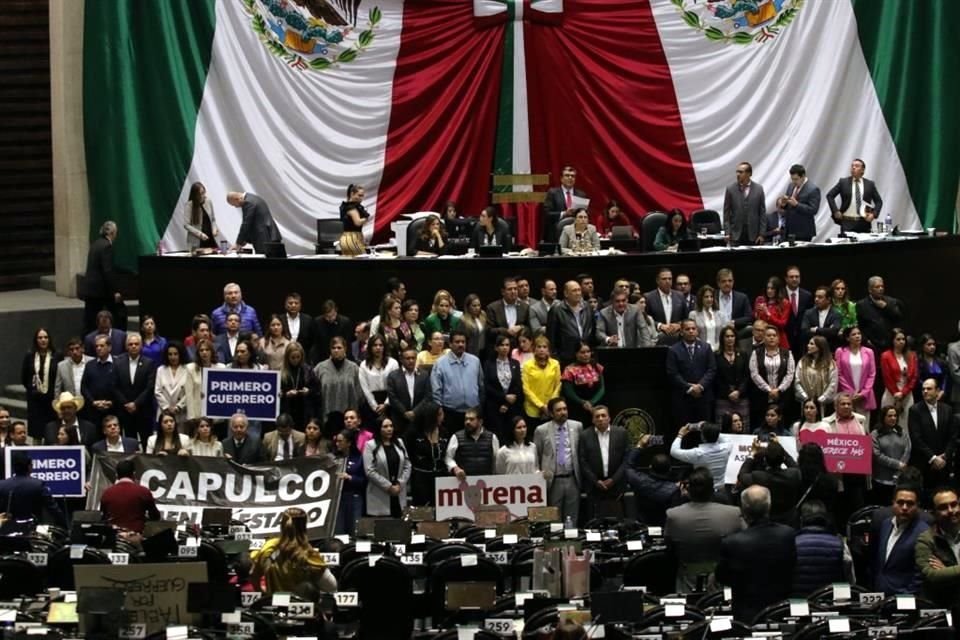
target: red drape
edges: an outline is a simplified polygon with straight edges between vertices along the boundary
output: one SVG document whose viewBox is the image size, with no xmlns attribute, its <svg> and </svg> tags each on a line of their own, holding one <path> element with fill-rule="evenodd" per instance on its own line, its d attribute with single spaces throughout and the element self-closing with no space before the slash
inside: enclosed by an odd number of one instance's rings
<svg viewBox="0 0 960 640">
<path fill-rule="evenodd" d="M 591 197 L 591 216 L 599 214 L 607 201 L 615 198 L 634 221 L 650 210 L 668 210 L 677 206 L 687 212 L 703 206 L 686 142 L 670 72 L 648 0 L 579 0 L 565 3 L 562 27 L 529 22 L 525 25 L 532 164 L 536 172 L 550 170 L 558 184 L 562 165 L 573 164 L 578 170 L 577 185 Z"/>
<path fill-rule="evenodd" d="M 463 211 L 474 214 L 489 202 L 503 51 L 503 26 L 478 28 L 473 13 L 473 3 L 462 0 L 408 0 L 405 4 L 402 36 L 394 82 L 393 103 L 387 140 L 384 171 L 377 201 L 375 232 L 382 239 L 389 231 L 389 223 L 402 213 L 424 210 L 438 210 L 446 200 L 455 200 Z"/>
</svg>

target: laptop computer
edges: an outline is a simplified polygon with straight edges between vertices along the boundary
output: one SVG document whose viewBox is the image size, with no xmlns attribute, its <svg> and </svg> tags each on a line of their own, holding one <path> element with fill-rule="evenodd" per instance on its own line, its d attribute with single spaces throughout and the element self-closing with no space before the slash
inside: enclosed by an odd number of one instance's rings
<svg viewBox="0 0 960 640">
<path fill-rule="evenodd" d="M 633 240 L 634 236 L 634 230 L 632 226 L 626 225 L 618 225 L 611 228 L 611 240 Z"/>
<path fill-rule="evenodd" d="M 499 245 L 480 245 L 477 254 L 481 257 L 493 257 L 495 258 L 504 256 L 504 247 Z"/>
<path fill-rule="evenodd" d="M 232 509 L 226 508 L 204 508 L 202 512 L 201 525 L 204 528 L 229 528 L 232 517 Z"/>
</svg>

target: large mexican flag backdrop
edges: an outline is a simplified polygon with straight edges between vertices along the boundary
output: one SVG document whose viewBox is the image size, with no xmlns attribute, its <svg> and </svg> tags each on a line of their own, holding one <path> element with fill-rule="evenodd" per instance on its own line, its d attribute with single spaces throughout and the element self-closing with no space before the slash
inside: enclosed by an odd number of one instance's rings
<svg viewBox="0 0 960 640">
<path fill-rule="evenodd" d="M 226 191 L 247 190 L 267 199 L 291 253 L 312 253 L 317 219 L 336 217 L 348 183 L 365 185 L 371 220 L 366 234 L 386 238 L 390 222 L 405 212 L 436 210 L 451 199 L 470 215 L 489 203 L 492 172 L 551 173 L 557 182 L 563 164 L 573 164 L 595 215 L 612 198 L 637 220 L 650 210 L 721 208 L 723 192 L 740 160 L 753 163 L 754 179 L 765 186 L 770 208 L 787 186 L 789 166 L 800 162 L 825 194 L 859 157 L 882 193 L 885 209 L 900 227 L 953 229 L 960 172 L 960 120 L 948 115 L 960 102 L 960 85 L 950 80 L 960 63 L 948 2 L 888 0 L 172 0 L 150 2 L 86 1 L 84 58 L 85 137 L 93 230 L 106 218 L 121 225 L 116 255 L 123 266 L 135 268 L 137 255 L 152 252 L 161 237 L 169 248 L 185 248 L 184 206 L 191 183 L 205 183 L 224 239 L 234 241 L 241 219 L 224 201 Z M 510 209 L 521 216 L 520 240 L 534 242 L 538 226 L 528 210 Z M 821 238 L 836 233 L 824 203 L 817 222 Z"/>
</svg>

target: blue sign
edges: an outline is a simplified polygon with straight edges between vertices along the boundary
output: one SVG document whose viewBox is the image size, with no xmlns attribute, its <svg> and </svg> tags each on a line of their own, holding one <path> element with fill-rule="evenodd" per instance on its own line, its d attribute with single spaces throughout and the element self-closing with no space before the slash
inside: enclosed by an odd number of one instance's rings
<svg viewBox="0 0 960 640">
<path fill-rule="evenodd" d="M 32 476 L 45 484 L 54 497 L 85 497 L 86 469 L 84 446 L 25 446 L 23 447 L 5 447 L 6 478 L 12 476 L 11 456 L 13 452 L 24 452 L 32 459 Z"/>
<path fill-rule="evenodd" d="M 243 413 L 251 420 L 275 420 L 279 414 L 280 400 L 280 375 L 278 371 L 246 369 L 231 369 L 203 368 L 202 412 L 205 417 L 228 419 L 236 413 Z"/>
</svg>

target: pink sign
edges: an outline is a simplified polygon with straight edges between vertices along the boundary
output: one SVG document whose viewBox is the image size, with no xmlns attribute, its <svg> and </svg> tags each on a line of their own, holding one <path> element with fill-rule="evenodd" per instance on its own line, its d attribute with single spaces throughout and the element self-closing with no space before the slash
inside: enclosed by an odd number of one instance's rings
<svg viewBox="0 0 960 640">
<path fill-rule="evenodd" d="M 813 442 L 820 446 L 824 454 L 826 467 L 829 472 L 864 475 L 870 475 L 872 471 L 872 438 L 868 435 L 833 434 L 821 430 L 816 431 L 800 431 L 799 438 L 801 443 Z"/>
</svg>

